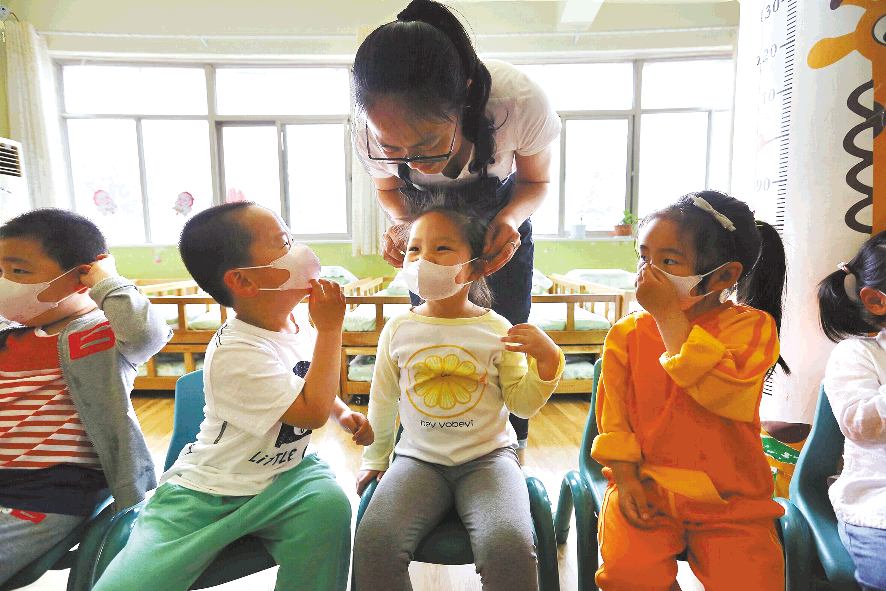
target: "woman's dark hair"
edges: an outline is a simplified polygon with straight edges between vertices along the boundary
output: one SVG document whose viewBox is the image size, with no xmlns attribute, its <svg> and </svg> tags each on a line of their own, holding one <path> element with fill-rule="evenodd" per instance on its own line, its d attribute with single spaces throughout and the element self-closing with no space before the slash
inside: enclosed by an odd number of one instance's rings
<svg viewBox="0 0 886 591">
<path fill-rule="evenodd" d="M 406 230 L 410 229 L 417 220 L 430 213 L 439 213 L 446 216 L 460 229 L 462 237 L 469 246 L 471 258 L 478 259 L 470 263 L 476 271 L 483 262 L 482 257 L 485 246 L 485 239 L 488 225 L 479 217 L 468 212 L 459 211 L 437 206 L 432 206 L 425 209 L 413 218 Z M 479 306 L 486 308 L 491 308 L 493 301 L 493 296 L 484 275 L 471 284 L 468 296 L 470 301 Z"/>
<path fill-rule="evenodd" d="M 243 201 L 227 203 L 209 208 L 198 213 L 186 222 L 182 230 L 179 242 L 179 249 L 184 265 L 197 284 L 220 304 L 227 307 L 232 307 L 234 303 L 231 295 L 224 283 L 224 275 L 229 270 L 252 265 L 250 250 L 253 237 L 238 219 L 240 213 L 247 207 L 254 206 L 253 202 Z"/>
<path fill-rule="evenodd" d="M 455 115 L 460 118 L 463 136 L 475 145 L 475 156 L 469 170 L 483 174 L 494 153 L 494 124 L 485 113 L 491 87 L 491 77 L 487 68 L 479 59 L 464 26 L 447 7 L 431 0 L 412 0 L 406 8 L 397 15 L 397 20 L 379 27 L 369 34 L 357 50 L 353 67 L 353 83 L 354 103 L 357 109 L 364 112 L 383 96 L 395 96 L 415 114 L 449 120 Z"/>
<path fill-rule="evenodd" d="M 659 218 L 673 220 L 692 241 L 697 258 L 695 273 L 705 274 L 729 262 L 735 261 L 742 264 L 743 269 L 737 284 L 737 300 L 741 303 L 765 311 L 773 317 L 777 330 L 781 328 L 783 298 L 786 276 L 785 251 L 779 234 L 770 224 L 756 220 L 746 203 L 721 192 L 708 190 L 684 195 L 676 203 L 650 214 L 641 221 L 641 226 Z M 734 231 L 727 230 L 711 213 L 695 205 L 693 201 L 698 196 L 709 203 L 712 208 L 729 219 L 735 227 Z M 778 364 L 787 375 L 791 372 L 783 357 L 779 357 Z M 706 277 L 700 286 L 703 291 Z"/>
<path fill-rule="evenodd" d="M 865 286 L 886 293 L 886 230 L 873 236 L 864 243 L 858 252 L 845 266 L 846 271 L 839 269 L 826 276 L 818 285 L 819 314 L 821 326 L 825 334 L 831 341 L 836 342 L 854 336 L 862 336 L 879 331 L 883 327 L 886 317 L 872 315 L 860 300 L 860 292 Z"/>
</svg>

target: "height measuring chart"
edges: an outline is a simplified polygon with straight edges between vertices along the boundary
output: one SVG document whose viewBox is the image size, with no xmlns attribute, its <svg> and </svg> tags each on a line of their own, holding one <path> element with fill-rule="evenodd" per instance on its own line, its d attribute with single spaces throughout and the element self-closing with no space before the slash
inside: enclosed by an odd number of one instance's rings
<svg viewBox="0 0 886 591">
<path fill-rule="evenodd" d="M 850 259 L 870 233 L 885 199 L 883 173 L 886 158 L 882 122 L 886 72 L 886 40 L 878 31 L 886 26 L 886 0 L 813 1 L 787 0 L 742 0 L 739 33 L 733 155 L 733 194 L 749 203 L 758 218 L 777 226 L 785 242 L 788 276 L 781 336 L 781 352 L 793 371 L 790 377 L 777 370 L 760 409 L 763 420 L 811 423 L 825 364 L 833 344 L 824 337 L 818 322 L 817 283 L 842 261 Z"/>
<path fill-rule="evenodd" d="M 759 11 L 760 33 L 759 47 L 753 62 L 757 69 L 759 92 L 757 103 L 755 164 L 753 193 L 758 218 L 767 220 L 783 230 L 788 177 L 788 168 L 790 149 L 789 141 L 792 112 L 792 102 L 797 23 L 797 0 L 772 0 L 763 3 Z"/>
</svg>

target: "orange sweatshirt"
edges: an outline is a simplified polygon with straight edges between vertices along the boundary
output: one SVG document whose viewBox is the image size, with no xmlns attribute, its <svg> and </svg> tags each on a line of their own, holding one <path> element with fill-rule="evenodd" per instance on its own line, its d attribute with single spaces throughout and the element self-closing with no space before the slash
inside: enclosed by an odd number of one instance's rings
<svg viewBox="0 0 886 591">
<path fill-rule="evenodd" d="M 605 341 L 602 374 L 595 410 L 600 433 L 593 443 L 592 456 L 604 466 L 610 461 L 638 462 L 641 476 L 651 478 L 668 491 L 682 496 L 704 512 L 733 513 L 735 501 L 750 500 L 756 508 L 745 506 L 738 513 L 770 515 L 778 509 L 771 499 L 774 483 L 761 446 L 759 408 L 765 375 L 779 357 L 778 336 L 773 318 L 763 311 L 728 302 L 694 320 L 690 335 L 678 354 L 669 356 L 652 315 L 644 312 L 625 317 L 612 328 Z"/>
</svg>

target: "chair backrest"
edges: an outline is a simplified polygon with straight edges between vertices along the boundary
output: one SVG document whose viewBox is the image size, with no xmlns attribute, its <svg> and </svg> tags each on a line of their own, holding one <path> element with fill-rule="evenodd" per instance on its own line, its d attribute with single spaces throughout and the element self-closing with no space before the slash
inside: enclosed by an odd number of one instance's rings
<svg viewBox="0 0 886 591">
<path fill-rule="evenodd" d="M 594 363 L 593 381 L 589 409 L 584 432 L 580 449 L 580 455 L 579 459 L 580 473 L 584 475 L 590 474 L 597 475 L 602 479 L 602 466 L 595 460 L 591 456 L 591 450 L 594 440 L 599 433 L 595 413 L 598 384 L 600 379 L 602 368 L 602 356 Z"/>
<path fill-rule="evenodd" d="M 173 427 L 172 434 L 165 461 L 164 471 L 169 469 L 176 460 L 184 446 L 195 441 L 201 424 L 205 417 L 204 412 L 205 401 L 203 387 L 203 369 L 186 374 L 176 381 Z"/>
<path fill-rule="evenodd" d="M 791 483 L 791 498 L 798 491 L 801 497 L 813 493 L 819 496 L 827 497 L 827 479 L 837 473 L 844 446 L 844 437 L 840 430 L 823 387 L 822 386 L 819 396 L 814 421 L 808 438 L 799 456 Z"/>
<path fill-rule="evenodd" d="M 836 516 L 827 494 L 827 479 L 837 473 L 844 448 L 844 439 L 823 387 L 820 392 L 815 416 L 810 434 L 799 456 L 790 485 L 790 498 L 806 519 L 813 535 L 818 556 L 831 587 L 836 591 L 857 589 L 854 579 L 854 565 L 850 556 L 843 546 L 838 533 Z"/>
</svg>

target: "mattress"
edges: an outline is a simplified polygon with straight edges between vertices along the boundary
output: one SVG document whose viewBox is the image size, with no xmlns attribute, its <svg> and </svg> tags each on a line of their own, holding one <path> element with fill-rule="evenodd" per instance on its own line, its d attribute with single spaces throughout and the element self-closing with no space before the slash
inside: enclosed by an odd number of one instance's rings
<svg viewBox="0 0 886 591">
<path fill-rule="evenodd" d="M 360 304 L 354 309 L 347 312 L 344 317 L 343 328 L 344 332 L 370 332 L 376 330 L 375 324 L 376 308 L 375 304 Z M 385 322 L 391 318 L 407 312 L 411 309 L 409 304 L 387 304 L 383 306 L 383 315 Z M 396 296 L 409 295 L 407 290 L 405 294 L 393 293 L 388 289 L 380 290 L 375 296 Z"/>
<path fill-rule="evenodd" d="M 562 303 L 537 303 L 532 305 L 528 322 L 546 331 L 565 331 L 567 307 Z M 575 331 L 607 330 L 612 326 L 606 317 L 575 306 Z"/>
</svg>

